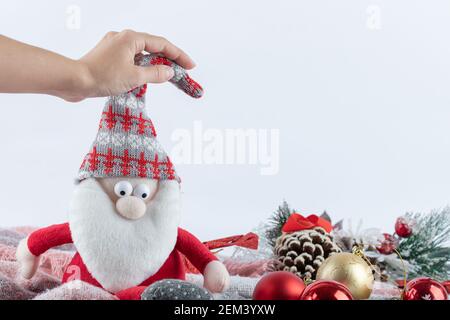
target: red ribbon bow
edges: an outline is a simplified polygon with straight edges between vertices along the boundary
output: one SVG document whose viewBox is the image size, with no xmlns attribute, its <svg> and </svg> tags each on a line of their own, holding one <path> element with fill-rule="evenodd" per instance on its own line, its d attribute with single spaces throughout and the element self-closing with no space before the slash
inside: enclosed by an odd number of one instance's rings
<svg viewBox="0 0 450 320">
<path fill-rule="evenodd" d="M 291 214 L 282 228 L 282 231 L 287 233 L 292 232 L 304 230 L 311 229 L 315 227 L 322 227 L 327 233 L 331 232 L 333 228 L 330 222 L 316 215 L 310 215 L 306 218 L 301 215 L 297 213 Z"/>
<path fill-rule="evenodd" d="M 246 233 L 248 234 L 228 237 L 210 241 L 204 242 L 202 243 L 210 250 L 221 249 L 226 247 L 235 246 L 256 250 L 258 247 L 259 237 L 254 233 Z M 190 273 L 198 274 L 199 272 L 185 256 L 183 255 L 187 271 Z"/>
<path fill-rule="evenodd" d="M 259 239 L 257 235 L 253 233 L 247 233 L 247 234 L 218 239 L 212 241 L 204 242 L 208 249 L 212 250 L 232 246 L 237 246 L 245 248 L 257 250 L 258 246 L 258 241 Z"/>
</svg>

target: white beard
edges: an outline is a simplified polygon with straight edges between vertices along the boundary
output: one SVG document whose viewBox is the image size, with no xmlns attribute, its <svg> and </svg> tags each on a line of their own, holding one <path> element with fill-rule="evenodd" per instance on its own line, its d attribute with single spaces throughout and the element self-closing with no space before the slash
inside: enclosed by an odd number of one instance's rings
<svg viewBox="0 0 450 320">
<path fill-rule="evenodd" d="M 82 259 L 92 276 L 101 284 L 103 288 L 113 293 L 138 285 L 153 275 L 159 270 L 175 247 L 180 217 L 180 193 L 178 181 L 161 181 L 155 197 L 147 205 L 147 212 L 143 218 L 136 220 L 128 220 L 120 216 L 116 211 L 114 204 L 95 179 L 88 179 L 81 182 L 76 188 L 69 209 L 69 223 L 73 241 Z"/>
</svg>

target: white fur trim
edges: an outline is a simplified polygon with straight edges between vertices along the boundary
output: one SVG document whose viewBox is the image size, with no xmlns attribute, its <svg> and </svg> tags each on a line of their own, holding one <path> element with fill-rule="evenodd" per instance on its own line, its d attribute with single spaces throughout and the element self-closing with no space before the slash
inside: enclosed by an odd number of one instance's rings
<svg viewBox="0 0 450 320">
<path fill-rule="evenodd" d="M 204 287 L 213 293 L 219 293 L 225 291 L 229 287 L 230 281 L 230 276 L 225 266 L 221 262 L 217 261 L 212 261 L 205 266 L 204 275 Z"/>
<path fill-rule="evenodd" d="M 32 278 L 36 272 L 39 266 L 40 262 L 40 258 L 33 255 L 29 249 L 28 244 L 28 237 L 20 241 L 16 251 L 16 258 L 20 266 L 20 274 L 23 278 L 28 279 Z"/>
<path fill-rule="evenodd" d="M 158 190 L 154 198 L 147 204 L 147 212 L 143 218 L 136 220 L 129 220 L 122 217 L 117 213 L 113 203 L 94 178 L 83 180 L 76 188 L 69 208 L 69 222 L 73 240 L 76 247 L 87 268 L 94 278 L 107 290 L 114 293 L 140 284 L 158 271 L 173 250 L 177 240 L 180 211 L 180 193 L 178 181 L 160 181 Z"/>
</svg>

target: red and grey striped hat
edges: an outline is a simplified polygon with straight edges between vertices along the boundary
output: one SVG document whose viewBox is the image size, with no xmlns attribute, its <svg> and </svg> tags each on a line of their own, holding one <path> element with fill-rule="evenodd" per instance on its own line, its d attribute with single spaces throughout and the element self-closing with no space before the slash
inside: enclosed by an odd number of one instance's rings
<svg viewBox="0 0 450 320">
<path fill-rule="evenodd" d="M 91 177 L 99 178 L 110 177 L 139 177 L 160 180 L 180 180 L 168 156 L 156 139 L 156 132 L 145 106 L 145 93 L 148 86 L 144 85 L 118 96 L 109 97 L 103 110 L 101 117 L 98 134 L 89 152 L 85 157 L 79 171 L 78 177 L 79 181 Z M 137 65 L 144 66 L 160 64 L 171 66 L 175 72 L 175 76 L 169 81 L 192 97 L 197 98 L 202 97 L 203 89 L 198 83 L 191 79 L 184 69 L 172 61 L 162 56 L 150 54 L 146 55 L 137 55 L 135 61 Z"/>
</svg>

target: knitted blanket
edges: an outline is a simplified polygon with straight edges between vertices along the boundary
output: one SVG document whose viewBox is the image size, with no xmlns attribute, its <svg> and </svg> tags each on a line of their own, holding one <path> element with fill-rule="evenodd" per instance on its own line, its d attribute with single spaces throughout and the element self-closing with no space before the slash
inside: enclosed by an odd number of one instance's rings
<svg viewBox="0 0 450 320">
<path fill-rule="evenodd" d="M 62 284 L 60 280 L 66 267 L 71 260 L 75 252 L 73 245 L 67 245 L 50 250 L 42 256 L 40 268 L 35 276 L 30 280 L 26 280 L 18 276 L 18 264 L 15 257 L 16 248 L 20 240 L 25 237 L 35 229 L 27 227 L 22 227 L 11 229 L 0 229 L 0 300 L 116 300 L 115 296 L 104 290 L 79 281 L 74 281 L 70 283 Z M 228 291 L 214 296 L 217 299 L 236 300 L 251 299 L 253 290 L 260 277 L 266 270 L 267 260 L 243 262 L 221 257 L 231 275 L 231 285 Z M 398 296 L 398 289 L 377 282 L 371 299 L 387 299 Z M 201 286 L 203 280 L 201 275 L 188 273 L 187 280 Z"/>
</svg>

